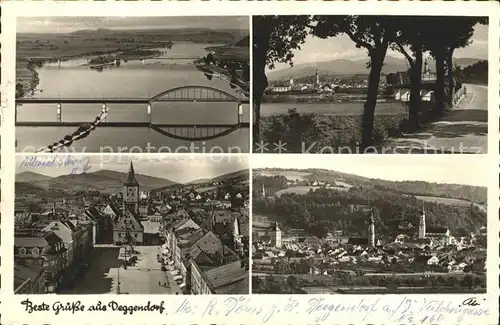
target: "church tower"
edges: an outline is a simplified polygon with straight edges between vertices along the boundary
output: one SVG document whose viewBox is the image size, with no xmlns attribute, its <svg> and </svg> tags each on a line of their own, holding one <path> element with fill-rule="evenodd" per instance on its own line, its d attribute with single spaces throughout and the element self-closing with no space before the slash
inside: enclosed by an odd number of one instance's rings
<svg viewBox="0 0 500 325">
<path fill-rule="evenodd" d="M 261 193 L 263 198 L 267 197 L 266 196 L 264 184 L 262 184 L 262 186 Z"/>
<path fill-rule="evenodd" d="M 282 246 L 281 231 L 279 227 L 277 222 L 274 222 L 273 226 L 272 224 L 271 235 L 271 245 L 277 248 L 281 248 Z"/>
<path fill-rule="evenodd" d="M 369 246 L 375 247 L 375 223 L 373 213 L 373 211 L 370 212 L 369 225 L 369 239 L 368 237 Z"/>
<path fill-rule="evenodd" d="M 320 84 L 319 76 L 318 71 L 316 68 L 315 75 L 315 87 L 318 88 L 319 88 Z"/>
<path fill-rule="evenodd" d="M 135 178 L 135 174 L 132 162 L 130 164 L 128 175 L 123 185 L 123 211 L 130 211 L 136 213 L 134 214 L 139 214 L 139 185 Z"/>
<path fill-rule="evenodd" d="M 418 235 L 419 239 L 423 239 L 426 238 L 426 227 L 425 214 L 425 210 L 423 206 L 421 212 L 420 210 L 419 225 L 419 230 Z"/>
</svg>

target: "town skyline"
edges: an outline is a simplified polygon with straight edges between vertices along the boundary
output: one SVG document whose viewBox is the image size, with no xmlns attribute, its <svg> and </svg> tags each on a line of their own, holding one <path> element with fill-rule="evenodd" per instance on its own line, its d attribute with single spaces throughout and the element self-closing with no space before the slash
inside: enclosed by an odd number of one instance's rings
<svg viewBox="0 0 500 325">
<path fill-rule="evenodd" d="M 227 174 L 248 169 L 248 161 L 241 158 L 233 158 L 209 157 L 203 156 L 197 159 L 191 158 L 187 158 L 183 159 L 179 157 L 173 159 L 163 158 L 155 161 L 153 158 L 141 160 L 141 159 L 132 160 L 136 174 L 166 179 L 183 184 L 202 179 L 210 179 Z M 80 174 L 84 173 L 86 162 L 81 160 L 75 172 L 73 171 L 75 164 L 68 164 L 64 166 L 52 168 L 38 168 L 20 167 L 23 161 L 27 157 L 16 157 L 16 175 L 27 171 L 50 177 L 56 177 L 71 174 Z M 103 170 L 109 170 L 124 173 L 128 172 L 131 160 L 122 157 L 112 158 L 116 161 L 100 160 L 101 157 L 93 156 L 88 156 L 89 160 L 87 173 L 91 173 Z M 65 159 L 64 154 L 60 160 L 64 165 Z M 53 159 L 53 157 L 48 157 L 48 160 Z"/>
<path fill-rule="evenodd" d="M 17 22 L 17 33 L 70 33 L 81 30 L 95 30 L 101 28 L 115 30 L 137 30 L 160 29 L 181 29 L 187 26 L 191 29 L 196 28 L 201 28 L 225 30 L 231 29 L 248 30 L 249 18 L 242 16 L 235 17 L 227 16 L 222 17 L 212 16 L 208 17 L 202 16 L 194 17 L 160 17 L 18 17 Z"/>
</svg>

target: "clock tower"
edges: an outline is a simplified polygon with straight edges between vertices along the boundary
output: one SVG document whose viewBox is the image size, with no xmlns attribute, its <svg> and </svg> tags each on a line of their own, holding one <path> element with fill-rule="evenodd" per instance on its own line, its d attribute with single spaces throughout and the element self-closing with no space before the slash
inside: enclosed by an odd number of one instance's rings
<svg viewBox="0 0 500 325">
<path fill-rule="evenodd" d="M 130 211 L 136 213 L 134 214 L 139 214 L 139 185 L 135 178 L 134 168 L 132 162 L 130 164 L 128 175 L 123 185 L 123 211 Z"/>
</svg>

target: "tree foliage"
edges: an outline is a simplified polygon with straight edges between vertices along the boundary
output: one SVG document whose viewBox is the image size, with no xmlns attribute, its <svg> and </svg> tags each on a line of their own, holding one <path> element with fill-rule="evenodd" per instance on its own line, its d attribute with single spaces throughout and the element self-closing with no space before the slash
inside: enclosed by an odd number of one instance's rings
<svg viewBox="0 0 500 325">
<path fill-rule="evenodd" d="M 370 71 L 369 75 L 367 100 L 364 105 L 363 120 L 363 130 L 361 146 L 363 150 L 373 145 L 373 124 L 378 93 L 381 72 L 387 50 L 394 40 L 396 36 L 396 28 L 394 16 L 313 16 L 316 22 L 316 26 L 313 31 L 314 35 L 323 38 L 334 37 L 342 33 L 348 35 L 357 48 L 365 48 L 368 53 Z"/>
<path fill-rule="evenodd" d="M 276 63 L 287 63 L 292 64 L 293 54 L 293 50 L 299 49 L 308 34 L 308 30 L 306 28 L 310 21 L 310 16 L 253 16 L 253 95 L 254 127 L 253 132 L 258 143 L 260 139 L 259 125 L 260 121 L 260 105 L 264 92 L 268 85 L 268 83 L 265 71 L 266 67 L 273 69 Z"/>
</svg>

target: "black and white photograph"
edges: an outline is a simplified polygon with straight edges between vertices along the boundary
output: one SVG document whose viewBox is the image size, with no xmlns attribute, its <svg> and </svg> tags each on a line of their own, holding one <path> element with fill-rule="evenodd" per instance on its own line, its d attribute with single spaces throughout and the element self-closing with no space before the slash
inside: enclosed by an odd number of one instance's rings
<svg viewBox="0 0 500 325">
<path fill-rule="evenodd" d="M 354 15 L 320 16 L 252 16 L 253 68 L 253 152 L 258 153 L 330 153 L 361 154 L 365 153 L 394 154 L 403 153 L 486 154 L 488 145 L 488 18 L 470 16 L 424 16 Z"/>
<path fill-rule="evenodd" d="M 187 152 L 250 152 L 249 63 L 249 16 L 187 16 L 183 17 L 18 17 L 16 39 L 16 114 L 16 152 L 92 152 L 112 153 Z"/>
<path fill-rule="evenodd" d="M 239 157 L 228 158 L 206 155 L 195 157 L 142 157 L 131 159 L 124 156 L 73 156 L 59 155 L 17 156 L 16 161 L 14 246 L 14 293 L 19 294 L 149 294 L 182 295 L 249 294 L 249 168 L 247 158 Z"/>
<path fill-rule="evenodd" d="M 486 293 L 487 190 L 488 174 L 467 173 L 471 169 L 481 170 L 481 163 L 472 161 L 464 163 L 450 161 L 409 163 L 382 161 L 362 161 L 354 159 L 324 159 L 306 163 L 305 155 L 292 159 L 273 160 L 268 154 L 252 160 L 252 292 L 268 294 L 460 294 Z"/>
</svg>

